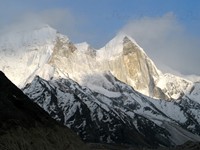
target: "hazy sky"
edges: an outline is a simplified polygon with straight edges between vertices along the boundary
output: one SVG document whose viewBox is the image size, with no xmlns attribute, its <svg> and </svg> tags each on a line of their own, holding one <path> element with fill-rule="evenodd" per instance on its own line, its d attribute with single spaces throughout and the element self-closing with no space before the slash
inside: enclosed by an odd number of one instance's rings
<svg viewBox="0 0 200 150">
<path fill-rule="evenodd" d="M 195 74 L 200 75 L 200 49 L 200 1 L 196 0 L 0 0 L 0 29 L 3 30 L 9 29 L 10 25 L 15 26 L 16 23 L 21 23 L 25 25 L 35 23 L 46 23 L 55 28 L 60 32 L 67 35 L 74 43 L 86 41 L 96 48 L 100 48 L 107 42 L 113 38 L 118 32 L 124 32 L 132 36 L 153 60 L 161 70 L 186 74 Z"/>
</svg>

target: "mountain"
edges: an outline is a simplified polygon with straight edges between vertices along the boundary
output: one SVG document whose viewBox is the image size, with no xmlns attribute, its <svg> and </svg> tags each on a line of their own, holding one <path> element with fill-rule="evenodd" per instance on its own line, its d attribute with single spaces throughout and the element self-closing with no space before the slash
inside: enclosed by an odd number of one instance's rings
<svg viewBox="0 0 200 150">
<path fill-rule="evenodd" d="M 12 150 L 10 149 L 20 150 L 24 149 L 31 150 L 35 149 L 40 150 L 49 149 L 49 150 L 78 149 L 88 149 L 79 138 L 79 137 L 66 127 L 58 123 L 54 120 L 41 108 L 36 104 L 31 101 L 28 97 L 10 81 L 8 79 L 3 72 L 0 72 L 0 149 L 5 150 Z"/>
<path fill-rule="evenodd" d="M 134 146 L 150 147 L 167 146 L 171 147 L 182 144 L 187 141 L 199 142 L 200 136 L 200 103 L 199 99 L 200 85 L 198 82 L 193 82 L 177 76 L 167 73 L 162 73 L 133 38 L 127 35 L 120 33 L 100 49 L 96 50 L 86 42 L 77 44 L 73 44 L 68 38 L 47 25 L 34 27 L 30 30 L 25 29 L 0 36 L 0 52 L 1 56 L 0 63 L 0 68 L 18 87 L 22 88 L 24 93 L 33 101 L 45 110 L 50 116 L 73 130 L 86 142 L 122 144 L 130 144 Z"/>
<path fill-rule="evenodd" d="M 118 80 L 111 73 L 107 73 L 103 75 L 95 75 L 88 78 L 98 78 L 104 86 L 100 85 L 93 85 L 89 88 L 80 86 L 78 83 L 70 79 L 59 79 L 47 81 L 37 76 L 32 83 L 27 85 L 23 90 L 31 99 L 49 113 L 52 117 L 73 130 L 86 142 L 95 143 L 105 143 L 126 144 L 130 144 L 134 146 L 157 147 L 161 145 L 164 146 L 173 146 L 182 144 L 187 141 L 200 141 L 200 121 L 198 117 L 200 114 L 200 103 L 193 102 L 196 107 L 186 107 L 184 106 L 192 103 L 185 100 L 178 102 L 170 102 L 163 100 L 156 100 L 142 95 L 126 84 Z"/>
<path fill-rule="evenodd" d="M 142 48 L 130 36 L 123 34 L 119 34 L 109 42 L 103 48 L 96 50 L 87 43 L 74 44 L 65 36 L 59 33 L 54 29 L 47 25 L 35 27 L 31 30 L 16 31 L 5 35 L 1 35 L 0 40 L 0 50 L 1 56 L 0 65 L 0 69 L 5 72 L 8 77 L 18 86 L 22 88 L 28 83 L 30 83 L 36 75 L 48 80 L 54 77 L 58 78 L 60 77 L 65 78 L 69 77 L 84 86 L 85 81 L 84 80 L 88 75 L 99 74 L 109 71 L 120 80 L 130 85 L 139 92 L 151 97 L 171 100 L 172 99 L 177 99 L 189 91 L 194 87 L 194 83 L 179 77 L 169 74 L 164 74 L 156 68 L 155 64 L 152 61 L 146 54 Z"/>
</svg>

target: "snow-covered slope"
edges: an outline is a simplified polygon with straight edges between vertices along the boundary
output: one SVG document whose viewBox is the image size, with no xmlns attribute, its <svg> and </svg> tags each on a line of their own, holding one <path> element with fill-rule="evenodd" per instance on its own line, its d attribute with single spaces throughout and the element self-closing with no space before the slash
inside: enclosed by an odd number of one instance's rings
<svg viewBox="0 0 200 150">
<path fill-rule="evenodd" d="M 188 89 L 188 92 L 183 96 L 185 97 L 195 101 L 199 103 L 200 103 L 200 82 L 196 82 L 192 84 L 194 85 L 192 86 L 191 87 L 189 91 Z"/>
<path fill-rule="evenodd" d="M 40 78 L 41 77 L 36 77 L 31 84 L 27 85 L 23 90 L 26 94 L 43 108 L 54 118 L 72 129 L 80 135 L 82 139 L 88 142 L 121 143 L 146 146 L 157 146 L 161 145 L 166 146 L 170 146 L 182 144 L 187 141 L 200 141 L 200 127 L 199 118 L 197 118 L 200 114 L 198 110 L 200 106 L 199 104 L 194 102 L 197 107 L 192 111 L 182 108 L 182 103 L 174 102 L 168 102 L 164 100 L 156 100 L 145 96 L 135 91 L 129 86 L 119 81 L 109 73 L 102 75 L 93 75 L 96 77 L 88 77 L 91 78 L 99 78 L 100 82 L 89 85 L 90 89 L 86 87 L 83 87 L 71 79 L 60 79 L 47 81 Z"/>
<path fill-rule="evenodd" d="M 165 74 L 160 75 L 158 80 L 156 82 L 156 86 L 160 88 L 165 94 L 166 96 L 167 94 L 167 97 L 174 99 L 178 99 L 182 97 L 182 96 L 186 94 L 194 87 L 194 83 L 192 83 L 192 82 L 188 80 L 171 74 L 167 73 Z"/>
</svg>

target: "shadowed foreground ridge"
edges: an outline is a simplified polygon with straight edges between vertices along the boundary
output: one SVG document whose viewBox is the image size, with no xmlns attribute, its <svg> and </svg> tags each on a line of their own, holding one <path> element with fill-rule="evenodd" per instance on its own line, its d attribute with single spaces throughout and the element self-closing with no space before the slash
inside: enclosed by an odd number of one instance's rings
<svg viewBox="0 0 200 150">
<path fill-rule="evenodd" d="M 37 150 L 52 150 L 57 149 L 55 150 L 78 149 L 87 149 L 82 141 L 71 131 L 67 128 L 59 124 L 49 117 L 49 116 L 44 110 L 34 103 L 4 75 L 4 73 L 0 71 L 0 149 L 3 150 Z"/>
</svg>

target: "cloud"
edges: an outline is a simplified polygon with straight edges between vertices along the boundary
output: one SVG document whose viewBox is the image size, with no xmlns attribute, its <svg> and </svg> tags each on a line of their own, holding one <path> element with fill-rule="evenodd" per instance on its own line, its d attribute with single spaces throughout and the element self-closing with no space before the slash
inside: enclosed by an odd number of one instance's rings
<svg viewBox="0 0 200 150">
<path fill-rule="evenodd" d="M 70 11 L 66 9 L 54 9 L 52 10 L 48 10 L 44 11 L 39 14 L 40 16 L 41 21 L 43 21 L 53 27 L 57 29 L 62 33 L 70 36 L 74 36 L 78 38 L 78 36 L 81 36 L 79 32 L 80 25 L 83 25 L 85 22 L 85 20 L 81 18 L 80 17 L 75 15 Z"/>
<path fill-rule="evenodd" d="M 79 41 L 85 37 L 85 39 L 92 37 L 88 33 L 83 31 L 81 27 L 88 23 L 87 19 L 85 17 L 76 15 L 71 11 L 69 9 L 65 8 L 66 9 L 48 9 L 41 11 L 33 11 L 23 12 L 23 16 L 18 14 L 14 17 L 15 19 L 6 24 L 5 23 L 0 24 L 0 33 L 11 32 L 14 30 L 19 30 L 30 29 L 33 27 L 37 26 L 37 27 L 44 24 L 47 24 L 59 31 L 61 33 L 67 35 L 71 39 L 75 41 Z"/>
<path fill-rule="evenodd" d="M 129 35 L 133 37 L 138 43 L 146 52 L 155 63 L 158 67 L 160 69 L 165 72 L 172 72 L 176 74 L 196 74 L 200 75 L 200 70 L 198 64 L 200 64 L 200 58 L 199 60 L 200 53 L 199 49 L 200 45 L 199 40 L 191 35 L 186 30 L 176 18 L 176 16 L 172 13 L 168 13 L 163 16 L 154 18 L 148 17 L 144 17 L 140 19 L 131 21 L 126 24 L 119 32 L 124 32 Z"/>
</svg>

